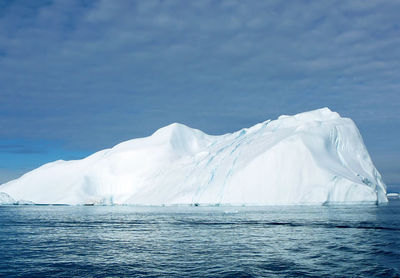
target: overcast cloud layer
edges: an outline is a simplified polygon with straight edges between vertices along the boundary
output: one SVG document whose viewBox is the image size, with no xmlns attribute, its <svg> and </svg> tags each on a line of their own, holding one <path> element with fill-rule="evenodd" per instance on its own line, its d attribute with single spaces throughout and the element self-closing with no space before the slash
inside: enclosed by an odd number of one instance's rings
<svg viewBox="0 0 400 278">
<path fill-rule="evenodd" d="M 0 1 L 0 183 L 48 161 L 60 158 L 78 158 L 97 150 L 111 146 L 121 141 L 150 134 L 155 130 L 172 122 L 180 122 L 212 134 L 230 132 L 284 114 L 292 114 L 327 106 L 345 116 L 353 118 L 359 127 L 374 161 L 388 184 L 400 183 L 400 113 L 400 1 L 386 1 L 147 1 Z"/>
</svg>

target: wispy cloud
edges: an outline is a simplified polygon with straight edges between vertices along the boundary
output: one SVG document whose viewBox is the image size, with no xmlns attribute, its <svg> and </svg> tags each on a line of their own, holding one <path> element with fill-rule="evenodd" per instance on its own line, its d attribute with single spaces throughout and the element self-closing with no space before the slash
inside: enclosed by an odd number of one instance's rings
<svg viewBox="0 0 400 278">
<path fill-rule="evenodd" d="M 31 145 L 27 146 L 19 144 L 0 144 L 0 153 L 5 153 L 20 154 L 24 154 L 41 153 L 45 152 L 45 150 L 38 148 L 33 148 Z"/>
</svg>

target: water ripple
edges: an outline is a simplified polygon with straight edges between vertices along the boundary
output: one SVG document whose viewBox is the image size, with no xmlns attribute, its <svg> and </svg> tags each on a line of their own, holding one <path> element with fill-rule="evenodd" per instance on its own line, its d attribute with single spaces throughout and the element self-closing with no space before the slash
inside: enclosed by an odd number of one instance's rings
<svg viewBox="0 0 400 278">
<path fill-rule="evenodd" d="M 400 277 L 400 202 L 392 202 L 388 206 L 317 207 L 271 207 L 257 208 L 237 207 L 230 209 L 233 213 L 226 213 L 227 208 L 194 207 L 190 208 L 169 207 L 98 207 L 49 206 L 0 207 L 0 277 L 108 277 L 112 276 L 153 277 L 317 277 L 325 276 L 336 277 L 364 276 L 369 277 Z"/>
</svg>

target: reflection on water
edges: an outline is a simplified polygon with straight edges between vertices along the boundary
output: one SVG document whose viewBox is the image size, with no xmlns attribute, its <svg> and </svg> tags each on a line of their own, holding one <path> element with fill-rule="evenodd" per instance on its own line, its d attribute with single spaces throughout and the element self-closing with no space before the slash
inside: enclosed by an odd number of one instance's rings
<svg viewBox="0 0 400 278">
<path fill-rule="evenodd" d="M 182 277 L 208 277 L 309 276 L 399 276 L 400 270 L 400 201 L 393 201 L 385 206 L 343 206 L 236 207 L 130 207 L 126 206 L 104 207 L 64 206 L 0 206 L 0 276 L 93 276 Z"/>
</svg>

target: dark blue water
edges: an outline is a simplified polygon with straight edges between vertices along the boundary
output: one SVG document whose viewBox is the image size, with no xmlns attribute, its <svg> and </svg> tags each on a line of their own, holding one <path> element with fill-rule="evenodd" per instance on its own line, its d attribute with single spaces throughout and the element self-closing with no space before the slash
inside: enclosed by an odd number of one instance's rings
<svg viewBox="0 0 400 278">
<path fill-rule="evenodd" d="M 0 277 L 14 276 L 104 277 L 117 276 L 150 277 L 257 277 L 333 276 L 400 277 L 400 201 L 391 201 L 387 206 L 381 206 L 311 207 L 307 206 L 275 207 L 122 207 L 36 206 L 0 206 Z"/>
</svg>

